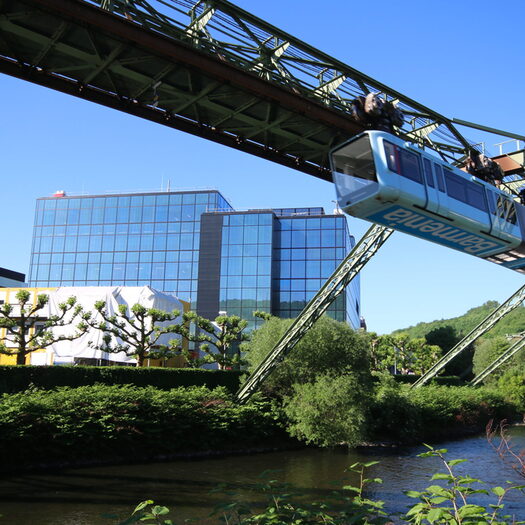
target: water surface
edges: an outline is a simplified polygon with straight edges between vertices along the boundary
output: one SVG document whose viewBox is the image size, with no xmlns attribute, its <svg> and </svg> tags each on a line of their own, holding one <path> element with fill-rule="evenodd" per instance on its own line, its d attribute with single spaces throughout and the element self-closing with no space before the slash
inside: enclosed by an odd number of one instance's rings
<svg viewBox="0 0 525 525">
<path fill-rule="evenodd" d="M 311 500 L 320 500 L 345 483 L 358 481 L 344 470 L 351 464 L 357 462 L 380 461 L 370 469 L 370 477 L 383 478 L 383 484 L 374 486 L 369 492 L 369 496 L 385 501 L 390 511 L 403 511 L 411 500 L 402 494 L 403 490 L 417 490 L 428 486 L 431 475 L 442 468 L 436 458 L 422 459 L 415 456 L 426 449 L 422 447 L 338 449 L 326 450 L 309 449 L 199 460 L 182 460 L 165 463 L 140 464 L 69 469 L 56 473 L 26 474 L 0 479 L 0 525 L 109 525 L 117 522 L 102 515 L 113 512 L 122 518 L 127 517 L 138 502 L 149 498 L 172 509 L 172 519 L 178 523 L 190 517 L 201 523 L 211 523 L 208 517 L 216 504 L 228 500 L 228 496 L 209 492 L 223 482 L 245 502 L 255 505 L 262 500 L 252 489 L 261 482 L 260 473 L 272 468 L 270 478 L 289 483 Z M 439 448 L 448 448 L 448 459 L 467 458 L 469 462 L 458 466 L 459 471 L 484 480 L 489 486 L 504 485 L 506 480 L 521 484 L 525 481 L 499 458 L 487 443 L 484 436 L 439 444 Z M 506 509 L 521 519 L 525 519 L 525 495 L 516 493 L 507 499 Z M 517 449 L 525 449 L 525 428 L 516 426 L 512 431 L 513 441 Z"/>
</svg>

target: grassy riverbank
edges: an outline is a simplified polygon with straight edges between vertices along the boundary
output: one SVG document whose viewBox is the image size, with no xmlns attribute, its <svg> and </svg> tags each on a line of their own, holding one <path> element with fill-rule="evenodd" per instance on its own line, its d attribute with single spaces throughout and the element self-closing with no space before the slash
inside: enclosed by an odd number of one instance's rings
<svg viewBox="0 0 525 525">
<path fill-rule="evenodd" d="M 368 437 L 373 441 L 384 441 L 402 444 L 434 443 L 444 440 L 483 432 L 490 421 L 499 422 L 503 420 L 513 421 L 523 416 L 524 407 L 509 397 L 503 392 L 492 388 L 480 388 L 431 385 L 411 390 L 407 385 L 399 385 L 386 378 L 376 388 L 373 402 L 369 414 Z"/>
<path fill-rule="evenodd" d="M 30 390 L 0 397 L 0 463 L 2 471 L 45 466 L 85 465 L 101 462 L 125 462 L 172 458 L 179 456 L 228 453 L 240 451 L 268 450 L 274 448 L 297 445 L 298 441 L 288 436 L 291 424 L 281 410 L 269 402 L 257 400 L 245 405 L 237 405 L 226 390 L 201 387 L 178 388 L 167 391 L 149 387 L 95 385 L 76 388 L 65 387 L 54 390 Z M 432 386 L 414 390 L 384 380 L 375 389 L 372 401 L 360 430 L 361 441 L 404 443 L 433 442 L 483 430 L 489 420 L 514 419 L 519 412 L 519 407 L 494 390 L 480 388 Z M 345 414 L 332 413 L 325 421 L 328 432 L 331 421 L 335 426 Z"/>
<path fill-rule="evenodd" d="M 167 391 L 146 387 L 96 385 L 76 388 L 65 387 L 49 391 L 37 390 L 2 396 L 0 400 L 0 468 L 4 471 L 30 467 L 92 464 L 99 462 L 120 462 L 143 461 L 189 455 L 222 453 L 241 450 L 270 449 L 291 442 L 285 432 L 275 421 L 275 417 L 268 403 L 255 402 L 242 406 L 235 404 L 226 390 L 221 388 L 210 390 L 204 387 L 177 388 Z"/>
</svg>

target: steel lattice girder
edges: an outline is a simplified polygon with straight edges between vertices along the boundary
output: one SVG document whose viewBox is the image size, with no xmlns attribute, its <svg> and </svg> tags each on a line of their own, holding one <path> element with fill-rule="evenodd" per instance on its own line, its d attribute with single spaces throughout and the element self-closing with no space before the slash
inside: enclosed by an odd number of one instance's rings
<svg viewBox="0 0 525 525">
<path fill-rule="evenodd" d="M 0 0 L 0 71 L 30 81 L 228 145 L 331 181 L 328 165 L 328 151 L 334 145 L 360 132 L 363 128 L 344 115 L 336 112 L 319 102 L 306 99 L 251 72 L 194 48 L 187 42 L 166 37 L 85 2 L 77 0 Z"/>
<path fill-rule="evenodd" d="M 520 306 L 525 299 L 525 284 L 490 314 L 445 355 L 439 360 L 410 387 L 415 388 L 423 385 L 434 377 L 451 361 L 468 347 L 473 342 L 489 330 L 502 318 L 517 307 Z"/>
<path fill-rule="evenodd" d="M 525 345 L 525 335 L 520 336 L 506 351 L 490 364 L 481 372 L 477 375 L 471 383 L 473 386 L 477 385 L 482 382 L 485 378 L 497 369 L 511 358 L 521 350 Z"/>
<path fill-rule="evenodd" d="M 393 232 L 391 229 L 374 224 L 370 228 L 359 242 L 351 251 L 317 293 L 310 301 L 270 352 L 251 375 L 236 395 L 238 401 L 246 402 L 279 364 L 327 309 L 379 249 Z"/>
<path fill-rule="evenodd" d="M 351 100 L 374 91 L 398 103 L 410 120 L 398 133 L 408 138 L 416 136 L 422 145 L 433 147 L 451 162 L 460 159 L 469 143 L 456 129 L 452 121 L 244 11 L 224 0 L 209 2 L 186 0 L 113 0 L 102 2 L 109 12 L 93 0 L 0 0 L 0 71 L 221 143 L 330 181 L 328 154 L 331 148 L 364 129 L 351 116 Z"/>
</svg>

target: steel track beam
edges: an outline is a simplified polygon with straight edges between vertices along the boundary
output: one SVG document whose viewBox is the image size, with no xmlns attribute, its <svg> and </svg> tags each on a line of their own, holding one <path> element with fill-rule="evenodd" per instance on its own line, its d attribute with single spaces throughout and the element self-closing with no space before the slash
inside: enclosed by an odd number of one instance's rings
<svg viewBox="0 0 525 525">
<path fill-rule="evenodd" d="M 299 159 L 279 150 L 273 149 L 257 143 L 248 141 L 239 144 L 237 136 L 222 130 L 212 128 L 190 119 L 168 114 L 161 109 L 134 103 L 133 99 L 128 99 L 87 86 L 81 86 L 76 82 L 28 67 L 22 67 L 13 62 L 0 60 L 0 72 L 37 84 L 90 101 L 145 119 L 213 141 L 280 164 L 327 181 L 331 183 L 331 174 L 329 170 L 317 165 L 303 162 Z"/>
<path fill-rule="evenodd" d="M 310 301 L 281 338 L 236 394 L 237 399 L 241 404 L 247 401 L 312 326 L 327 309 L 378 250 L 393 232 L 393 230 L 374 223 L 359 242 L 342 262 L 317 293 Z"/>
<path fill-rule="evenodd" d="M 525 346 L 525 335 L 522 335 L 514 344 L 509 347 L 506 351 L 490 364 L 479 374 L 470 383 L 473 387 L 479 384 L 489 375 L 506 362 L 517 353 Z"/>
<path fill-rule="evenodd" d="M 444 356 L 437 362 L 410 387 L 415 388 L 423 385 L 434 377 L 451 361 L 468 347 L 473 342 L 489 330 L 502 318 L 521 304 L 525 298 L 525 285 L 524 285 L 490 314 L 468 334 Z"/>
</svg>

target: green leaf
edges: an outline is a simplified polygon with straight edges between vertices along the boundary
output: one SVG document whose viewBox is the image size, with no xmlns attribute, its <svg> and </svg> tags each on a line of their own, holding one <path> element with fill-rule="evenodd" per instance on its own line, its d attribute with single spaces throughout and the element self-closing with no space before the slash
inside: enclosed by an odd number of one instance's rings
<svg viewBox="0 0 525 525">
<path fill-rule="evenodd" d="M 435 473 L 431 478 L 431 480 L 453 480 L 454 478 L 454 477 L 448 474 L 442 473 Z"/>
<path fill-rule="evenodd" d="M 410 490 L 408 491 L 404 491 L 404 494 L 409 497 L 412 498 L 419 498 L 422 494 L 422 492 Z"/>
<path fill-rule="evenodd" d="M 167 507 L 163 506 L 154 506 L 153 508 L 152 506 L 151 512 L 156 516 L 165 515 L 169 513 L 169 509 Z"/>
<path fill-rule="evenodd" d="M 493 487 L 491 490 L 495 495 L 499 497 L 504 496 L 505 492 L 505 489 L 501 487 L 497 486 L 498 487 Z"/>
<path fill-rule="evenodd" d="M 138 504 L 134 510 L 133 513 L 134 514 L 142 510 L 148 506 L 149 505 L 153 504 L 155 502 L 152 500 L 145 500 Z"/>
<path fill-rule="evenodd" d="M 445 462 L 450 466 L 455 466 L 455 465 L 463 463 L 467 461 L 466 459 L 454 459 L 456 460 L 452 460 Z"/>
<path fill-rule="evenodd" d="M 469 517 L 481 515 L 485 513 L 485 508 L 481 506 L 469 504 L 467 504 L 460 508 L 458 512 L 461 518 L 462 517 Z"/>
<path fill-rule="evenodd" d="M 438 505 L 446 501 L 450 498 L 439 496 L 436 497 L 434 497 L 429 500 L 432 504 Z"/>
<path fill-rule="evenodd" d="M 432 523 L 440 518 L 443 514 L 443 509 L 437 508 L 433 508 L 428 512 L 427 516 L 427 520 L 431 523 Z"/>
<path fill-rule="evenodd" d="M 445 495 L 449 493 L 442 487 L 438 485 L 432 485 L 426 488 L 427 491 L 432 494 L 443 495 Z"/>
<path fill-rule="evenodd" d="M 357 493 L 361 492 L 361 490 L 360 488 L 349 485 L 341 487 L 345 490 L 352 491 Z"/>
</svg>

